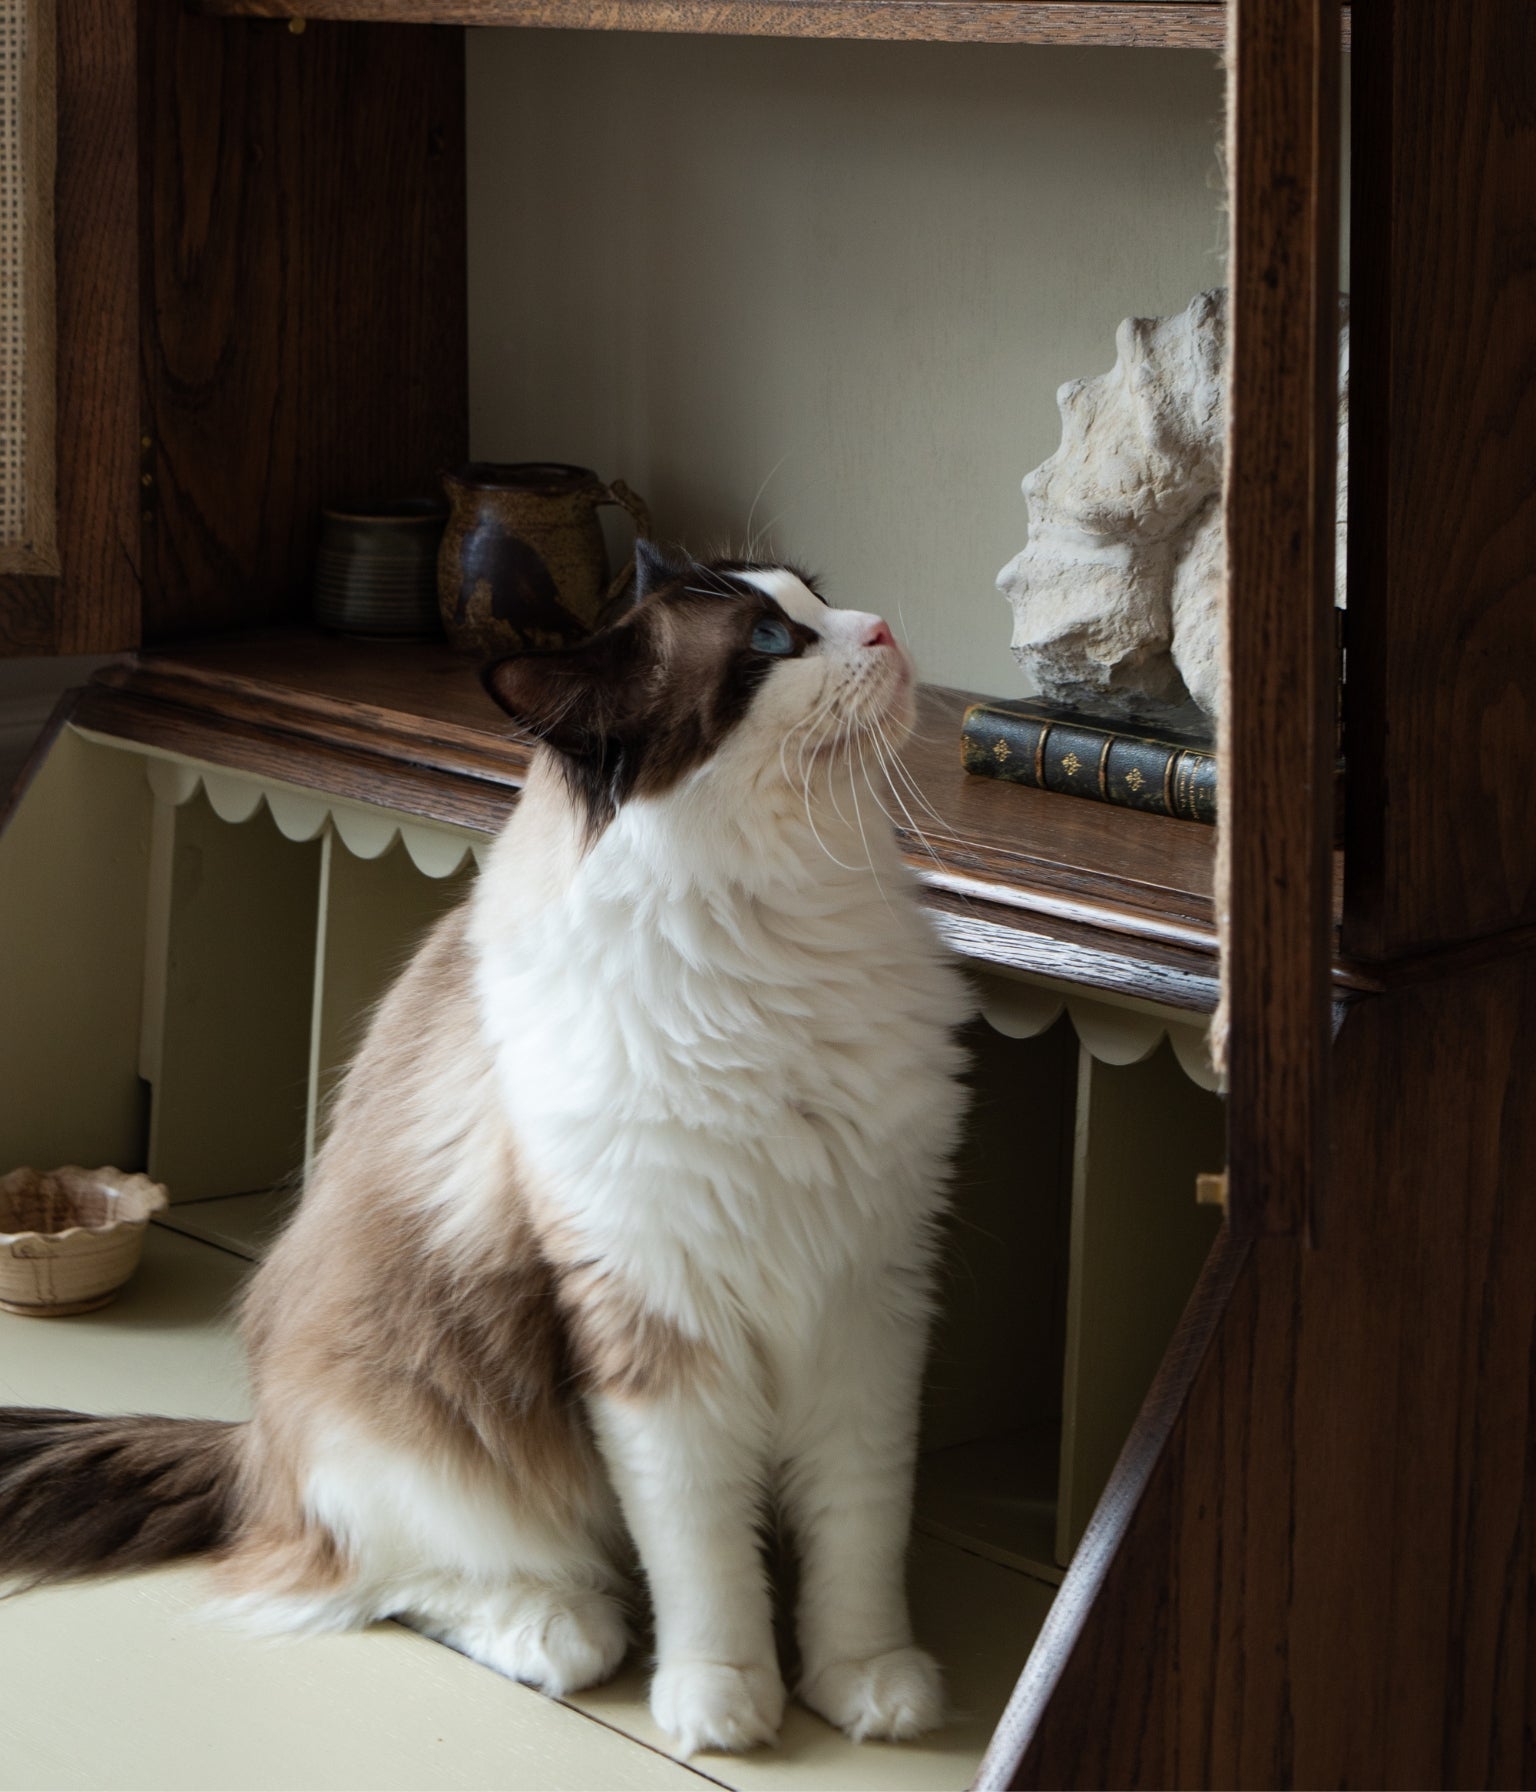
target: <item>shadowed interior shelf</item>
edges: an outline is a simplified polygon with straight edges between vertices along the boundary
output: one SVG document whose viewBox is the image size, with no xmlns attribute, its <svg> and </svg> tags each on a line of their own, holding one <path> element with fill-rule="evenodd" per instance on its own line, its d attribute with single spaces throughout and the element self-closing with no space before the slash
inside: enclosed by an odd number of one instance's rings
<svg viewBox="0 0 1536 1792">
<path fill-rule="evenodd" d="M 589 30 L 786 37 L 996 43 L 1005 42 L 1220 49 L 1226 36 L 1224 0 L 200 0 L 198 11 L 228 16 L 560 28 Z M 1349 22 L 1346 8 L 1343 42 L 1349 44 Z"/>
</svg>

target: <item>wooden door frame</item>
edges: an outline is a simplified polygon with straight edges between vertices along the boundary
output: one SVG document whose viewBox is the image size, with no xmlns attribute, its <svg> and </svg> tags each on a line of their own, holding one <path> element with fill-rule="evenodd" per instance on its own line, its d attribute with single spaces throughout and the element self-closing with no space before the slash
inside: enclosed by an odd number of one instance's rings
<svg viewBox="0 0 1536 1792">
<path fill-rule="evenodd" d="M 57 142 L 55 208 L 57 525 L 60 573 L 0 576 L 0 655 L 71 655 L 107 653 L 135 647 L 140 639 L 141 426 L 138 367 L 138 19 L 134 0 L 62 0 L 57 6 Z"/>
</svg>

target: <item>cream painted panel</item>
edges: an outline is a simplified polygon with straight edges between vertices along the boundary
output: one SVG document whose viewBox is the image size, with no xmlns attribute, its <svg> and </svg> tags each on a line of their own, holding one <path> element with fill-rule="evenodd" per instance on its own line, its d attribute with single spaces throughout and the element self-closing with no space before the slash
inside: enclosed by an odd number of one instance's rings
<svg viewBox="0 0 1536 1792">
<path fill-rule="evenodd" d="M 303 1148 L 320 843 L 286 840 L 263 810 L 237 826 L 218 818 L 202 793 L 171 812 L 172 848 L 164 917 L 165 981 L 156 1060 L 145 1067 L 153 1079 L 150 1168 L 178 1201 L 266 1189 L 300 1168 Z"/>
<path fill-rule="evenodd" d="M 940 1309 L 925 1386 L 923 1447 L 932 1450 L 1059 1421 L 1073 1102 L 1078 1044 L 1069 1025 L 1063 1021 L 1040 1037 L 1014 1040 L 976 1022 L 965 1036 L 972 1051 L 970 1111 L 951 1179 L 952 1202 L 939 1269 Z"/>
<path fill-rule="evenodd" d="M 572 459 L 625 478 L 651 501 L 658 529 L 698 548 L 769 525 L 782 550 L 823 574 L 834 602 L 886 611 L 914 645 L 926 678 L 1006 694 L 1024 688 L 1008 649 L 1011 615 L 992 582 L 1027 536 L 1020 477 L 1058 445 L 1057 386 L 1110 367 L 1120 318 L 1173 312 L 1224 277 L 1217 155 L 1223 84 L 1211 53 L 1027 46 L 938 46 L 484 31 L 468 34 L 471 441 L 476 457 Z"/>
<path fill-rule="evenodd" d="M 326 1105 L 361 1040 L 372 1011 L 435 921 L 466 894 L 473 874 L 472 864 L 446 876 L 424 874 L 416 865 L 406 842 L 398 839 L 380 857 L 360 859 L 329 842 L 316 962 L 312 1068 L 311 1151 L 318 1138 Z"/>
<path fill-rule="evenodd" d="M 171 1205 L 157 1223 L 193 1238 L 219 1246 L 223 1250 L 255 1262 L 263 1255 L 293 1212 L 300 1191 L 290 1185 L 282 1188 Z"/>
<path fill-rule="evenodd" d="M 144 1160 L 145 1101 L 137 1072 L 151 796 L 138 760 L 95 747 L 65 728 L 53 746 L 0 840 L 0 1171 L 28 1163 L 49 1167 L 71 1162 L 141 1168 Z"/>
<path fill-rule="evenodd" d="M 1195 1176 L 1225 1163 L 1225 1123 L 1221 1099 L 1189 1081 L 1166 1040 L 1148 1059 L 1125 1065 L 1099 1063 L 1086 1047 L 1080 1051 L 1067 1312 L 1061 1483 L 1057 1538 L 1058 1561 L 1068 1562 L 1107 1480 L 1218 1229 L 1220 1214 L 1195 1202 Z"/>
</svg>

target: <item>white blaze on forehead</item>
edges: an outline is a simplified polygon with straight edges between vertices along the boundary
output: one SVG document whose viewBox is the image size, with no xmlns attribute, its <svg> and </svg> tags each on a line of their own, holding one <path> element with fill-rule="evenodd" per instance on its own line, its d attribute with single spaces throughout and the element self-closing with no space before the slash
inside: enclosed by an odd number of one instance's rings
<svg viewBox="0 0 1536 1792">
<path fill-rule="evenodd" d="M 774 568 L 744 572 L 733 575 L 745 583 L 753 585 L 775 601 L 785 613 L 795 621 L 821 632 L 825 630 L 828 618 L 828 607 L 794 574 L 784 569 Z"/>
</svg>

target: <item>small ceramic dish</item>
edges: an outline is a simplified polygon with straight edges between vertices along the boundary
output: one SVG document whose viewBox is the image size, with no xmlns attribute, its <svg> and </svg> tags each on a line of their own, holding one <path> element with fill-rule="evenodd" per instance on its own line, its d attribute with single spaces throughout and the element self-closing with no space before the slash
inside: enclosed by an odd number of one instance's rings
<svg viewBox="0 0 1536 1792">
<path fill-rule="evenodd" d="M 145 1176 L 107 1167 L 91 1170 L 68 1166 L 48 1172 L 20 1168 L 0 1178 L 0 1309 L 25 1316 L 62 1316 L 87 1312 L 108 1304 L 130 1279 L 139 1261 L 147 1222 L 168 1205 L 167 1189 Z"/>
</svg>

